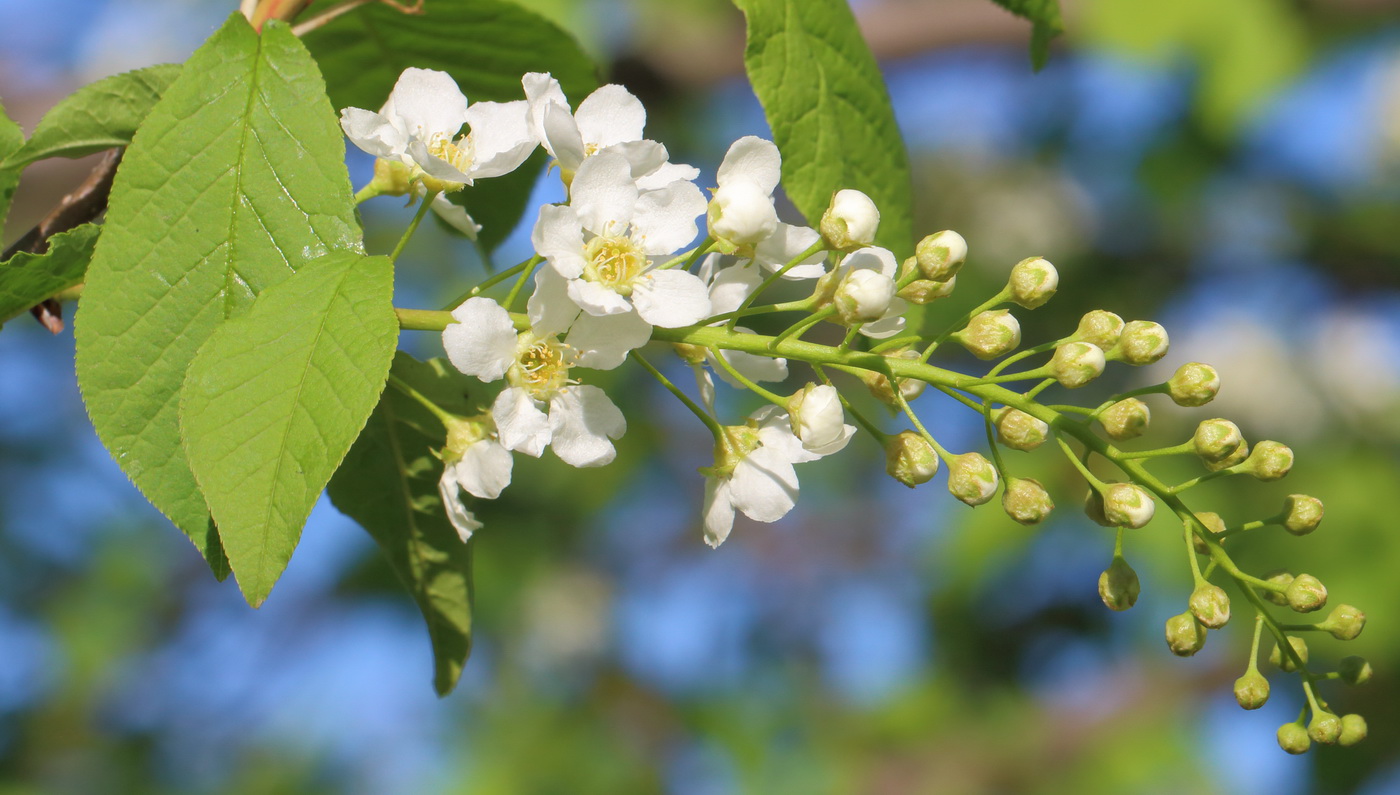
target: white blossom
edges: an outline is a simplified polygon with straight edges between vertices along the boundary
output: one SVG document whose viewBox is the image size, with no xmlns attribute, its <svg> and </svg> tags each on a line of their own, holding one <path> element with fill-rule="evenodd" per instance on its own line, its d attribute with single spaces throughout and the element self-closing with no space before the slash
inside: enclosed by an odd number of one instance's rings
<svg viewBox="0 0 1400 795">
<path fill-rule="evenodd" d="M 845 447 L 856 431 L 855 427 L 844 422 L 844 410 L 837 389 L 829 384 L 820 385 L 807 383 L 802 390 L 794 394 L 788 404 L 792 432 L 800 439 L 804 448 L 813 453 L 823 456 L 838 452 Z"/>
<path fill-rule="evenodd" d="M 773 142 L 752 136 L 744 136 L 731 145 L 717 173 L 717 188 L 708 206 L 707 217 L 710 235 L 717 240 L 742 250 L 750 250 L 777 230 L 778 219 L 772 196 L 780 178 L 781 157 Z"/>
<path fill-rule="evenodd" d="M 496 438 L 494 426 L 486 427 L 489 416 L 456 422 L 450 429 L 447 448 L 444 452 L 444 471 L 439 483 L 439 489 L 448 517 L 464 543 L 481 525 L 461 501 L 459 492 L 463 490 L 481 499 L 495 499 L 510 482 L 513 465 L 512 456 Z"/>
<path fill-rule="evenodd" d="M 706 544 L 716 548 L 730 535 L 736 510 L 756 521 L 774 522 L 786 515 L 794 506 L 800 488 L 793 464 L 819 459 L 821 455 L 807 450 L 792 432 L 789 417 L 774 406 L 767 406 L 752 414 L 747 425 L 726 427 L 726 441 L 716 447 L 716 464 L 706 476 L 703 521 Z"/>
<path fill-rule="evenodd" d="M 867 195 L 858 190 L 844 189 L 835 193 L 829 206 L 822 217 L 819 226 L 823 237 L 832 248 L 845 251 L 852 251 L 873 244 L 880 218 L 879 210 Z"/>
<path fill-rule="evenodd" d="M 838 269 L 829 276 L 838 284 L 836 297 L 838 309 L 843 309 L 841 301 L 848 301 L 863 312 L 873 313 L 874 305 L 883 301 L 883 290 L 886 285 L 892 290 L 898 267 L 893 253 L 883 248 L 871 246 L 856 250 L 844 257 Z M 905 321 L 903 316 L 908 304 L 902 299 L 891 296 L 882 313 L 860 326 L 860 333 L 868 337 L 879 339 L 893 336 L 904 328 Z M 842 294 L 842 286 L 850 285 L 848 293 Z M 860 318 L 852 317 L 847 322 L 856 322 Z M 860 271 L 871 271 L 868 275 L 859 274 Z"/>
</svg>

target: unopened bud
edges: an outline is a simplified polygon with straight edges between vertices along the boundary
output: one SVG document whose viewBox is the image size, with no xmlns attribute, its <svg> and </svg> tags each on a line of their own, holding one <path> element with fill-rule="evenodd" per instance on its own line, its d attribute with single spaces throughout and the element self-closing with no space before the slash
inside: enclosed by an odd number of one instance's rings
<svg viewBox="0 0 1400 795">
<path fill-rule="evenodd" d="M 1234 694 L 1237 702 L 1243 709 L 1252 710 L 1262 707 L 1267 701 L 1270 694 L 1270 687 L 1267 679 L 1256 670 L 1252 669 L 1234 682 Z"/>
<path fill-rule="evenodd" d="M 1298 755 L 1305 753 L 1309 750 L 1311 743 L 1307 730 L 1299 723 L 1294 722 L 1281 725 L 1277 732 L 1277 740 L 1280 747 L 1289 754 Z"/>
<path fill-rule="evenodd" d="M 791 428 L 806 450 L 822 455 L 828 455 L 839 451 L 845 447 L 854 429 L 844 423 L 844 411 L 838 391 L 831 385 L 809 383 L 790 397 L 787 403 Z"/>
<path fill-rule="evenodd" d="M 833 302 L 842 321 L 847 324 L 863 323 L 878 320 L 886 313 L 895 294 L 895 283 L 892 278 L 876 270 L 861 268 L 852 270 L 841 280 L 834 295 Z"/>
<path fill-rule="evenodd" d="M 993 417 L 998 439 L 1004 446 L 1021 451 L 1030 451 L 1036 449 L 1047 440 L 1049 433 L 1048 424 L 1022 411 L 1007 407 L 996 412 Z"/>
<path fill-rule="evenodd" d="M 988 360 L 1000 357 L 1015 349 L 1021 342 L 1021 331 L 1019 323 L 1007 310 L 991 310 L 982 312 L 971 319 L 966 327 L 953 336 L 958 341 L 978 358 Z"/>
<path fill-rule="evenodd" d="M 1049 364 L 1050 373 L 1061 385 L 1071 389 L 1081 387 L 1098 377 L 1104 370 L 1106 362 L 1104 353 L 1099 347 L 1087 342 L 1068 342 L 1057 347 Z"/>
<path fill-rule="evenodd" d="M 937 473 L 939 466 L 939 458 L 936 451 L 928 440 L 914 431 L 906 430 L 887 438 L 885 446 L 887 473 L 896 480 L 911 488 L 926 482 Z"/>
<path fill-rule="evenodd" d="M 751 247 L 773 234 L 779 222 L 770 192 L 751 180 L 731 180 L 717 188 L 707 207 L 707 220 L 709 232 L 712 237 L 731 246 Z"/>
<path fill-rule="evenodd" d="M 925 237 L 916 245 L 916 263 L 925 279 L 938 282 L 947 281 L 957 274 L 964 264 L 968 251 L 967 243 L 961 235 L 951 230 L 947 230 Z"/>
<path fill-rule="evenodd" d="M 1198 426 L 1192 439 L 1196 454 L 1209 464 L 1223 461 L 1234 455 L 1245 446 L 1244 438 L 1237 425 L 1229 420 L 1217 418 L 1203 421 Z"/>
<path fill-rule="evenodd" d="M 1037 480 L 1026 478 L 1008 478 L 1002 499 L 1003 510 L 1014 520 L 1023 525 L 1034 525 L 1043 521 L 1053 511 L 1054 505 L 1048 493 Z"/>
<path fill-rule="evenodd" d="M 1096 345 L 1106 352 L 1114 348 L 1117 344 L 1125 327 L 1124 321 L 1117 314 L 1103 310 L 1094 310 L 1083 315 L 1075 333 L 1075 338 Z"/>
<path fill-rule="evenodd" d="M 1314 712 L 1312 719 L 1308 726 L 1308 735 L 1313 741 L 1323 744 L 1337 744 L 1342 731 L 1342 722 L 1340 717 L 1330 712 L 1318 710 Z"/>
<path fill-rule="evenodd" d="M 1300 494 L 1292 494 L 1285 498 L 1283 526 L 1291 534 L 1301 536 L 1310 533 L 1317 528 L 1323 518 L 1324 508 L 1322 501 L 1314 497 Z"/>
<path fill-rule="evenodd" d="M 1111 563 L 1100 575 L 1098 582 L 1098 593 L 1105 606 L 1114 611 L 1124 611 L 1134 606 L 1140 593 L 1140 582 L 1137 574 L 1122 556 L 1115 555 Z"/>
<path fill-rule="evenodd" d="M 1165 625 L 1166 642 L 1173 654 L 1185 657 L 1191 656 L 1201 650 L 1205 644 L 1207 631 L 1189 611 L 1169 618 Z"/>
<path fill-rule="evenodd" d="M 1278 570 L 1266 574 L 1264 578 L 1267 582 L 1280 586 L 1282 590 L 1261 590 L 1261 594 L 1268 600 L 1276 605 L 1287 606 L 1286 588 L 1294 581 L 1294 576 L 1288 571 Z"/>
<path fill-rule="evenodd" d="M 1339 666 L 1339 675 L 1341 680 L 1351 685 L 1363 685 L 1369 683 L 1373 675 L 1372 667 L 1367 660 L 1359 656 L 1352 655 L 1341 659 Z"/>
<path fill-rule="evenodd" d="M 1221 382 L 1216 370 L 1209 365 L 1193 362 L 1181 366 L 1167 382 L 1168 394 L 1177 405 L 1185 407 L 1197 407 L 1205 405 L 1215 398 L 1219 391 Z"/>
<path fill-rule="evenodd" d="M 1231 613 L 1229 596 L 1219 586 L 1203 583 L 1193 590 L 1188 601 L 1189 610 L 1202 625 L 1211 629 L 1219 629 L 1228 623 Z"/>
<path fill-rule="evenodd" d="M 935 281 L 923 279 L 916 279 L 899 290 L 898 297 L 915 304 L 924 305 L 952 294 L 956 284 L 956 276 L 943 281 Z"/>
<path fill-rule="evenodd" d="M 890 406 L 898 406 L 894 391 L 895 387 L 886 375 L 864 369 L 859 376 L 873 396 Z M 906 401 L 913 401 L 922 394 L 927 385 L 924 381 L 914 378 L 896 378 L 895 380 L 901 397 Z M 914 360 L 919 358 L 919 352 L 909 349 L 904 349 L 884 354 L 888 358 Z"/>
<path fill-rule="evenodd" d="M 1136 398 L 1127 398 L 1113 404 L 1098 415 L 1098 419 L 1106 434 L 1115 441 L 1126 441 L 1142 435 L 1148 428 L 1150 421 L 1150 411 L 1148 405 Z"/>
<path fill-rule="evenodd" d="M 1260 481 L 1271 481 L 1280 479 L 1287 475 L 1294 463 L 1294 453 L 1288 446 L 1276 441 L 1265 440 L 1256 444 L 1244 464 L 1244 469 Z"/>
<path fill-rule="evenodd" d="M 1324 620 L 1318 624 L 1318 628 L 1328 632 L 1336 639 L 1346 641 L 1353 640 L 1361 634 L 1366 622 L 1365 613 L 1352 605 L 1342 604 L 1335 607 Z"/>
<path fill-rule="evenodd" d="M 865 194 L 857 190 L 845 189 L 835 193 L 828 208 L 820 219 L 819 230 L 829 248 L 848 252 L 873 244 L 880 219 L 880 212 L 872 200 Z"/>
<path fill-rule="evenodd" d="M 979 453 L 971 452 L 952 457 L 949 463 L 948 488 L 950 493 L 959 500 L 971 506 L 981 505 L 990 500 L 996 491 L 998 483 L 997 471 L 991 462 Z"/>
<path fill-rule="evenodd" d="M 1218 461 L 1202 460 L 1206 469 L 1213 472 L 1231 468 L 1244 462 L 1248 457 L 1250 453 L 1250 447 L 1246 444 L 1242 444 L 1235 452 Z"/>
<path fill-rule="evenodd" d="M 1220 535 L 1227 529 L 1223 520 L 1216 512 L 1195 512 L 1195 517 L 1207 531 L 1214 535 Z M 1209 544 L 1194 531 L 1192 537 L 1193 549 L 1200 554 L 1209 554 Z"/>
<path fill-rule="evenodd" d="M 1103 493 L 1103 513 L 1110 526 L 1125 526 L 1135 529 L 1143 527 L 1152 519 L 1155 511 L 1155 502 L 1146 490 L 1134 484 L 1118 483 L 1108 486 Z"/>
<path fill-rule="evenodd" d="M 1346 747 L 1354 746 L 1364 740 L 1368 733 L 1368 727 L 1364 717 L 1358 714 L 1353 713 L 1341 716 L 1341 729 L 1337 741 L 1339 745 Z"/>
<path fill-rule="evenodd" d="M 1098 525 L 1106 527 L 1114 527 L 1105 516 L 1103 496 L 1099 490 L 1091 485 L 1085 497 L 1083 508 L 1086 515 Z"/>
<path fill-rule="evenodd" d="M 1302 613 L 1315 611 L 1325 606 L 1327 601 L 1327 588 L 1316 578 L 1307 574 L 1300 574 L 1295 576 L 1285 592 L 1288 605 L 1292 610 Z"/>
<path fill-rule="evenodd" d="M 1166 329 L 1156 322 L 1135 320 L 1126 323 L 1119 340 L 1116 352 L 1118 359 L 1130 365 L 1141 366 L 1153 363 L 1161 359 L 1168 352 L 1169 341 Z"/>
<path fill-rule="evenodd" d="M 1309 659 L 1309 651 L 1306 643 L 1303 639 L 1293 636 L 1288 636 L 1289 644 L 1295 654 L 1289 655 L 1284 653 L 1279 644 L 1275 643 L 1269 657 L 1269 662 L 1287 673 L 1298 670 L 1299 662 L 1305 666 Z"/>
<path fill-rule="evenodd" d="M 1047 302 L 1056 292 L 1058 285 L 1058 272 L 1050 262 L 1040 257 L 1031 257 L 1023 260 L 1013 267 L 1008 283 L 1012 301 L 1027 309 L 1035 309 Z"/>
</svg>

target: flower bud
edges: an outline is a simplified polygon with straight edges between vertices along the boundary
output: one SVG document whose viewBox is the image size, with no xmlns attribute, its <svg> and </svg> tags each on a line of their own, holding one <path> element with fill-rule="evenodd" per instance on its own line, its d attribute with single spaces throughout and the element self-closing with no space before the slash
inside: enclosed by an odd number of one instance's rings
<svg viewBox="0 0 1400 795">
<path fill-rule="evenodd" d="M 1289 571 L 1277 570 L 1265 575 L 1264 579 L 1268 582 L 1280 585 L 1285 589 L 1294 581 L 1294 577 Z M 1269 601 L 1281 606 L 1287 606 L 1286 590 L 1261 590 L 1260 593 Z"/>
<path fill-rule="evenodd" d="M 1299 667 L 1293 655 L 1284 655 L 1279 644 L 1275 643 L 1269 657 L 1269 662 L 1287 673 L 1296 671 Z M 1298 660 L 1305 666 L 1309 659 L 1308 647 L 1303 639 L 1293 636 L 1288 636 L 1288 641 Z"/>
<path fill-rule="evenodd" d="M 809 383 L 789 398 L 787 405 L 792 431 L 801 441 L 805 450 L 822 455 L 826 455 L 837 452 L 845 447 L 851 435 L 844 421 L 844 413 L 839 394 L 834 386 Z"/>
<path fill-rule="evenodd" d="M 1137 574 L 1122 556 L 1115 555 L 1111 563 L 1100 575 L 1098 582 L 1098 593 L 1105 606 L 1114 611 L 1124 611 L 1134 606 L 1140 593 L 1140 582 Z"/>
<path fill-rule="evenodd" d="M 1316 611 L 1326 605 L 1327 599 L 1327 588 L 1316 578 L 1307 574 L 1300 574 L 1295 576 L 1287 588 L 1285 595 L 1289 607 L 1296 612 L 1304 613 Z"/>
<path fill-rule="evenodd" d="M 889 406 L 898 406 L 894 394 L 895 387 L 886 375 L 864 369 L 859 376 L 873 396 Z M 921 395 L 927 386 L 926 382 L 913 378 L 897 378 L 896 382 L 901 396 L 907 401 L 912 401 Z M 908 348 L 884 354 L 888 358 L 914 360 L 919 358 L 919 352 Z"/>
<path fill-rule="evenodd" d="M 935 281 L 923 279 L 916 279 L 900 289 L 897 296 L 913 304 L 924 305 L 948 296 L 953 292 L 956 284 L 956 276 L 943 281 Z"/>
<path fill-rule="evenodd" d="M 1107 487 L 1103 493 L 1103 513 L 1110 526 L 1125 526 L 1135 529 L 1143 527 L 1152 519 L 1155 511 L 1155 502 L 1146 490 L 1134 484 L 1116 483 Z"/>
<path fill-rule="evenodd" d="M 1342 604 L 1335 607 L 1324 620 L 1318 624 L 1319 628 L 1330 633 L 1336 639 L 1345 641 L 1352 640 L 1359 636 L 1365 626 L 1366 618 L 1365 613 L 1351 605 Z"/>
<path fill-rule="evenodd" d="M 956 456 L 952 456 L 949 465 L 948 490 L 955 498 L 971 506 L 981 505 L 990 500 L 996 491 L 998 483 L 997 471 L 991 462 L 979 453 L 971 452 Z"/>
<path fill-rule="evenodd" d="M 878 320 L 886 313 L 895 294 L 895 282 L 891 277 L 871 269 L 861 268 L 852 270 L 840 281 L 834 296 L 834 304 L 842 321 L 847 324 L 863 323 Z"/>
<path fill-rule="evenodd" d="M 1047 302 L 1056 292 L 1058 285 L 1058 273 L 1054 266 L 1048 261 L 1040 257 L 1031 257 L 1023 260 L 1013 267 L 1008 283 L 1012 301 L 1027 309 L 1035 309 Z"/>
<path fill-rule="evenodd" d="M 1019 323 L 1007 310 L 989 310 L 981 313 L 972 318 L 964 329 L 954 335 L 957 340 L 978 358 L 988 360 L 1000 357 L 1015 349 L 1021 342 L 1021 331 Z"/>
<path fill-rule="evenodd" d="M 1234 684 L 1234 694 L 1237 702 L 1243 709 L 1252 710 L 1262 707 L 1267 701 L 1270 694 L 1270 687 L 1267 679 L 1255 669 L 1251 669 L 1244 675 L 1236 680 Z"/>
<path fill-rule="evenodd" d="M 1135 320 L 1125 324 L 1117 346 L 1117 355 L 1120 360 L 1130 365 L 1141 366 L 1153 363 L 1161 359 L 1168 352 L 1169 342 L 1167 332 L 1161 325 L 1154 322 Z"/>
<path fill-rule="evenodd" d="M 1115 441 L 1126 441 L 1142 435 L 1147 429 L 1150 422 L 1150 411 L 1148 405 L 1136 398 L 1129 398 L 1116 402 L 1098 415 L 1098 419 L 1106 434 Z"/>
<path fill-rule="evenodd" d="M 1075 333 L 1075 338 L 1096 345 L 1106 352 L 1116 346 L 1125 327 L 1124 321 L 1117 314 L 1103 310 L 1094 310 L 1083 315 Z"/>
<path fill-rule="evenodd" d="M 706 360 L 706 350 L 704 347 L 685 343 L 672 343 L 672 347 L 680 359 L 687 364 L 694 365 L 703 364 Z"/>
<path fill-rule="evenodd" d="M 1314 712 L 1312 719 L 1308 726 L 1308 735 L 1313 741 L 1324 744 L 1337 744 L 1342 731 L 1342 723 L 1341 718 L 1333 713 L 1319 710 Z"/>
<path fill-rule="evenodd" d="M 1054 504 L 1044 487 L 1037 480 L 1026 478 L 1008 478 L 1002 500 L 1003 509 L 1014 520 L 1023 525 L 1034 525 L 1044 520 L 1054 508 Z"/>
<path fill-rule="evenodd" d="M 1283 526 L 1291 534 L 1301 536 L 1310 533 L 1317 528 L 1323 518 L 1324 508 L 1322 501 L 1314 497 L 1300 494 L 1292 494 L 1285 498 Z"/>
<path fill-rule="evenodd" d="M 1244 439 L 1237 425 L 1229 420 L 1217 418 L 1203 421 L 1198 426 L 1192 438 L 1196 454 L 1209 464 L 1223 461 L 1235 454 L 1244 446 Z"/>
<path fill-rule="evenodd" d="M 1197 407 L 1205 405 L 1215 398 L 1219 391 L 1221 382 L 1216 370 L 1209 365 L 1193 362 L 1181 366 L 1167 382 L 1168 394 L 1177 405 L 1185 407 Z"/>
<path fill-rule="evenodd" d="M 707 219 L 710 235 L 717 240 L 736 246 L 753 246 L 773 234 L 777 227 L 778 219 L 770 191 L 747 179 L 738 179 L 729 181 L 719 186 L 709 203 L 707 210 Z"/>
<path fill-rule="evenodd" d="M 965 262 L 968 250 L 966 242 L 962 236 L 955 231 L 946 230 L 935 234 L 924 237 L 916 246 L 916 263 L 925 279 L 937 282 L 947 281 L 957 274 Z"/>
<path fill-rule="evenodd" d="M 1354 746 L 1366 738 L 1368 731 L 1367 724 L 1363 716 L 1354 713 L 1341 716 L 1341 729 L 1337 741 L 1339 745 L 1346 747 Z"/>
<path fill-rule="evenodd" d="M 1030 451 L 1036 449 L 1047 440 L 1049 432 L 1048 424 L 1028 414 L 1013 408 L 1007 407 L 996 412 L 993 417 L 998 439 L 1004 446 L 1021 451 Z"/>
<path fill-rule="evenodd" d="M 1281 725 L 1277 733 L 1277 740 L 1280 747 L 1289 754 L 1298 755 L 1307 752 L 1311 744 L 1307 730 L 1298 723 L 1294 722 Z"/>
<path fill-rule="evenodd" d="M 409 166 L 401 161 L 380 158 L 375 160 L 374 169 L 374 175 L 366 189 L 376 191 L 377 195 L 392 196 L 404 196 L 410 191 L 413 175 Z"/>
<path fill-rule="evenodd" d="M 911 488 L 928 481 L 937 473 L 939 466 L 939 458 L 935 450 L 928 440 L 914 431 L 906 430 L 887 438 L 885 448 L 887 473 L 896 480 Z"/>
<path fill-rule="evenodd" d="M 1231 614 L 1229 597 L 1220 586 L 1203 583 L 1194 589 L 1188 600 L 1188 607 L 1193 616 L 1204 626 L 1210 629 L 1219 629 L 1227 624 Z"/>
<path fill-rule="evenodd" d="M 1372 668 L 1368 661 L 1361 657 L 1352 655 L 1342 659 L 1339 666 L 1340 679 L 1350 685 L 1363 685 L 1369 683 L 1373 675 Z"/>
<path fill-rule="evenodd" d="M 1248 457 L 1250 453 L 1250 449 L 1247 444 L 1242 444 L 1235 452 L 1218 461 L 1203 461 L 1205 468 L 1212 472 L 1228 469 L 1244 462 Z"/>
<path fill-rule="evenodd" d="M 1102 349 L 1088 342 L 1068 342 L 1057 347 L 1049 364 L 1050 373 L 1061 385 L 1071 389 L 1081 387 L 1098 377 L 1103 372 L 1106 362 Z"/>
<path fill-rule="evenodd" d="M 1098 525 L 1106 527 L 1115 527 L 1108 520 L 1104 513 L 1104 503 L 1102 493 L 1091 485 L 1085 497 L 1083 508 L 1086 515 Z"/>
<path fill-rule="evenodd" d="M 1207 631 L 1190 613 L 1186 612 L 1172 617 L 1167 620 L 1165 627 L 1165 633 L 1167 644 L 1172 652 L 1178 656 L 1189 657 L 1198 652 L 1205 644 Z"/>
<path fill-rule="evenodd" d="M 828 208 L 820 219 L 819 230 L 829 248 L 848 252 L 873 244 L 880 219 L 880 212 L 872 200 L 865 194 L 857 190 L 845 189 L 835 193 Z"/>
<path fill-rule="evenodd" d="M 1217 513 L 1204 511 L 1195 513 L 1196 518 L 1207 531 L 1215 535 L 1223 534 L 1227 528 L 1223 520 Z M 1200 554 L 1209 554 L 1209 546 L 1199 535 L 1193 532 L 1192 537 L 1193 549 Z"/>
<path fill-rule="evenodd" d="M 1294 462 L 1294 454 L 1288 446 L 1275 441 L 1266 440 L 1258 443 L 1244 463 L 1244 469 L 1260 481 L 1272 481 L 1280 479 L 1287 475 Z"/>
</svg>

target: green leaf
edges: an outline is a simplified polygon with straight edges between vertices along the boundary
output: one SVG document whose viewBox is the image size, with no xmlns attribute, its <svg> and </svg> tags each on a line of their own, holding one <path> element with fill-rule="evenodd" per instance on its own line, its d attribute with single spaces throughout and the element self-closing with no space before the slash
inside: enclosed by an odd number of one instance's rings
<svg viewBox="0 0 1400 795">
<path fill-rule="evenodd" d="M 845 0 L 734 0 L 747 17 L 746 69 L 783 158 L 782 173 L 784 188 L 796 207 L 815 225 L 837 189 L 852 188 L 866 192 L 879 208 L 882 216 L 876 242 L 902 256 L 912 253 L 911 187 L 908 159 L 877 63 L 863 39 Z"/>
<path fill-rule="evenodd" d="M 181 66 L 168 64 L 149 67 L 108 77 L 83 87 L 54 106 L 39 123 L 27 143 L 7 161 L 7 165 L 23 166 L 38 160 L 53 157 L 77 158 L 99 151 L 129 144 L 136 131 L 163 93 L 180 74 Z"/>
<path fill-rule="evenodd" d="M 100 233 L 100 227 L 94 224 L 85 224 L 50 238 L 48 252 L 37 255 L 22 251 L 0 265 L 0 324 L 5 322 L 59 292 L 81 283 Z"/>
<path fill-rule="evenodd" d="M 1033 26 L 1030 50 L 1033 67 L 1037 72 L 1043 68 L 1048 59 L 1050 41 L 1064 30 L 1058 0 L 992 0 L 998 5 L 1019 16 L 1032 22 Z"/>
<path fill-rule="evenodd" d="M 335 506 L 368 530 L 422 611 L 433 647 L 435 690 L 444 696 L 454 688 L 471 648 L 472 610 L 471 546 L 462 542 L 447 518 L 437 487 L 444 465 L 432 453 L 445 443 L 445 428 L 424 406 L 390 387 L 330 484 L 327 490 Z M 392 373 L 446 409 L 463 414 L 470 412 L 462 397 L 471 382 L 439 358 L 424 364 L 401 352 L 394 359 Z"/>
<path fill-rule="evenodd" d="M 315 501 L 365 425 L 384 387 L 398 337 L 398 324 L 392 303 L 393 267 L 390 259 L 337 251 L 307 264 L 290 277 L 263 291 L 247 313 L 218 327 L 191 362 L 180 400 L 180 425 L 188 460 L 211 512 L 235 576 L 248 602 L 256 607 L 262 603 L 287 565 Z"/>
<path fill-rule="evenodd" d="M 226 318 L 243 312 L 258 292 L 286 278 L 306 261 L 332 250 L 360 247 L 341 134 L 313 59 L 284 25 L 269 24 L 260 37 L 237 13 L 194 54 L 136 134 L 118 173 L 109 202 L 108 221 L 87 274 L 86 285 L 75 320 L 78 382 L 99 437 L 142 492 L 193 540 L 218 573 L 224 556 L 181 445 L 177 415 L 178 395 L 191 359 Z"/>
<path fill-rule="evenodd" d="M 23 147 L 25 141 L 22 129 L 7 116 L 2 105 L 0 105 L 0 231 L 3 231 L 4 222 L 8 214 L 15 190 L 18 184 L 22 168 L 9 165 L 7 161 L 9 156 Z"/>
</svg>

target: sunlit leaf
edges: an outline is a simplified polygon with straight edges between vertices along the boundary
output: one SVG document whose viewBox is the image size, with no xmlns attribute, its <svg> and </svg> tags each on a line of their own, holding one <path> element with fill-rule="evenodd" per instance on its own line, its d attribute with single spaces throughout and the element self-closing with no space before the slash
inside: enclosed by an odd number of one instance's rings
<svg viewBox="0 0 1400 795">
<path fill-rule="evenodd" d="M 101 230 L 96 224 L 85 224 L 50 238 L 48 251 L 42 254 L 20 253 L 0 265 L 0 324 L 5 322 L 56 293 L 81 283 Z"/>
<path fill-rule="evenodd" d="M 181 66 L 168 64 L 149 67 L 108 77 L 83 87 L 61 101 L 44 116 L 25 145 L 6 162 L 20 166 L 49 157 L 76 158 L 102 150 L 129 144 L 137 129 L 164 92 L 181 72 Z"/>
</svg>

